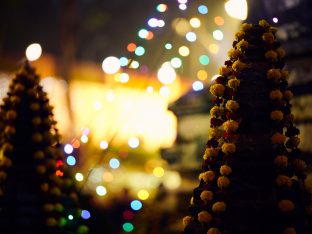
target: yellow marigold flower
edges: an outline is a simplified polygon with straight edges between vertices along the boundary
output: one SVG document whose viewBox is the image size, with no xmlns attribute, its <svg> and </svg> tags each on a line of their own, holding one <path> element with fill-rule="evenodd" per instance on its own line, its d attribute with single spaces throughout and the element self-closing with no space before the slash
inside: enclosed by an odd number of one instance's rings
<svg viewBox="0 0 312 234">
<path fill-rule="evenodd" d="M 270 69 L 269 71 L 268 69 L 267 76 L 269 79 L 280 79 L 282 75 L 280 70 L 278 69 Z"/>
<path fill-rule="evenodd" d="M 219 149 L 217 148 L 206 148 L 203 158 L 205 160 L 211 157 L 217 157 L 219 152 Z"/>
<path fill-rule="evenodd" d="M 272 50 L 270 50 L 266 52 L 265 55 L 266 58 L 272 60 L 273 61 L 277 61 L 278 55 L 278 53 Z"/>
<path fill-rule="evenodd" d="M 218 228 L 210 228 L 207 233 L 208 234 L 221 234 L 221 233 Z"/>
<path fill-rule="evenodd" d="M 245 31 L 251 28 L 252 28 L 252 24 L 244 23 L 240 26 L 240 30 Z"/>
<path fill-rule="evenodd" d="M 263 20 L 260 20 L 258 24 L 260 24 L 258 25 L 264 28 L 269 28 L 271 26 L 265 19 L 261 19 Z"/>
<path fill-rule="evenodd" d="M 190 216 L 185 216 L 182 221 L 183 222 L 183 226 L 185 227 L 191 223 L 192 219 L 192 217 Z"/>
<path fill-rule="evenodd" d="M 240 72 L 246 68 L 247 68 L 247 64 L 244 63 L 239 60 L 235 61 L 232 65 L 232 69 L 236 72 Z"/>
<path fill-rule="evenodd" d="M 236 150 L 236 145 L 233 143 L 224 143 L 221 148 L 222 148 L 222 152 L 224 152 L 226 154 L 234 153 Z"/>
<path fill-rule="evenodd" d="M 293 98 L 293 94 L 290 90 L 286 90 L 288 91 L 283 92 L 283 97 L 287 100 L 289 101 L 290 100 Z"/>
<path fill-rule="evenodd" d="M 285 57 L 286 53 L 284 49 L 280 47 L 276 50 L 276 51 L 279 57 L 281 58 Z"/>
<path fill-rule="evenodd" d="M 219 68 L 219 74 L 223 76 L 227 76 L 231 74 L 231 72 L 232 72 L 230 68 L 223 66 Z"/>
<path fill-rule="evenodd" d="M 228 82 L 228 86 L 231 88 L 236 89 L 240 84 L 240 80 L 236 79 L 235 77 L 234 79 L 230 79 Z"/>
<path fill-rule="evenodd" d="M 287 156 L 283 155 L 279 155 L 275 158 L 274 162 L 277 166 L 282 167 L 286 167 L 288 164 L 288 160 Z"/>
<path fill-rule="evenodd" d="M 276 184 L 279 186 L 283 186 L 290 187 L 292 186 L 292 182 L 291 178 L 285 175 L 278 175 L 276 179 Z"/>
<path fill-rule="evenodd" d="M 230 58 L 235 60 L 238 59 L 239 55 L 240 57 L 241 52 L 238 50 L 234 48 L 231 48 L 228 52 L 229 59 Z"/>
<path fill-rule="evenodd" d="M 286 79 L 289 77 L 289 71 L 284 69 L 282 70 L 281 71 L 281 78 Z"/>
<path fill-rule="evenodd" d="M 274 33 L 268 32 L 264 33 L 262 36 L 262 40 L 270 44 L 272 44 L 274 42 L 275 38 L 273 34 Z"/>
<path fill-rule="evenodd" d="M 293 162 L 294 166 L 297 171 L 304 171 L 307 167 L 307 166 L 306 162 L 300 159 L 295 159 Z"/>
<path fill-rule="evenodd" d="M 270 32 L 274 34 L 276 33 L 278 29 L 275 27 L 270 27 L 269 29 L 269 33 Z"/>
<path fill-rule="evenodd" d="M 226 132 L 234 132 L 238 129 L 239 125 L 239 123 L 237 121 L 229 120 L 223 123 L 223 127 Z"/>
<path fill-rule="evenodd" d="M 210 182 L 212 182 L 213 181 L 215 177 L 215 173 L 213 171 L 209 170 L 209 171 L 204 172 L 199 175 L 199 179 L 201 180 L 202 178 L 205 183 Z"/>
<path fill-rule="evenodd" d="M 236 44 L 236 48 L 239 50 L 243 50 L 247 49 L 249 45 L 248 41 L 247 41 L 243 39 Z"/>
<path fill-rule="evenodd" d="M 271 112 L 270 116 L 272 120 L 276 120 L 279 121 L 283 119 L 283 112 L 278 110 L 275 110 Z"/>
<path fill-rule="evenodd" d="M 231 100 L 230 100 L 226 102 L 226 109 L 233 111 L 237 110 L 239 107 L 239 106 L 238 102 Z"/>
<path fill-rule="evenodd" d="M 212 209 L 213 212 L 218 213 L 224 212 L 226 209 L 226 203 L 224 202 L 217 202 L 213 204 Z"/>
<path fill-rule="evenodd" d="M 212 216 L 211 214 L 206 211 L 202 211 L 198 213 L 198 221 L 202 223 L 209 223 L 211 222 L 213 217 Z"/>
<path fill-rule="evenodd" d="M 284 212 L 289 212 L 293 210 L 294 210 L 295 207 L 293 202 L 289 200 L 288 200 L 284 199 L 286 200 L 281 200 L 278 204 L 279 209 Z"/>
<path fill-rule="evenodd" d="M 212 109 L 211 107 L 210 114 L 212 117 L 218 117 L 222 115 L 224 111 L 224 110 L 223 108 L 218 106 L 214 106 Z"/>
<path fill-rule="evenodd" d="M 297 233 L 295 229 L 296 228 L 291 227 L 287 227 L 289 228 L 284 229 L 283 234 L 296 234 Z"/>
<path fill-rule="evenodd" d="M 214 85 L 210 86 L 210 90 L 211 94 L 215 95 L 216 96 L 222 96 L 224 93 L 225 89 L 224 85 L 220 84 L 212 84 Z"/>
<path fill-rule="evenodd" d="M 271 138 L 272 145 L 273 144 L 283 144 L 285 142 L 286 138 L 286 136 L 278 132 L 277 132 L 273 134 Z"/>
<path fill-rule="evenodd" d="M 219 139 L 220 138 L 223 136 L 223 131 L 217 128 L 210 128 L 209 132 L 209 136 L 213 138 Z"/>
<path fill-rule="evenodd" d="M 213 193 L 213 192 L 205 190 L 200 194 L 201 201 L 202 200 L 206 202 L 212 200 L 214 196 Z"/>
<path fill-rule="evenodd" d="M 220 168 L 220 174 L 223 175 L 228 175 L 232 173 L 232 171 L 231 167 L 230 167 L 227 165 L 222 165 Z"/>
<path fill-rule="evenodd" d="M 229 186 L 230 184 L 230 180 L 225 176 L 220 176 L 217 181 L 217 184 L 219 188 L 225 188 Z"/>
<path fill-rule="evenodd" d="M 282 99 L 283 95 L 283 93 L 279 90 L 274 90 L 270 92 L 270 96 L 269 94 L 271 100 L 278 100 Z"/>
<path fill-rule="evenodd" d="M 243 38 L 245 34 L 245 32 L 241 31 L 239 31 L 235 33 L 235 39 L 238 41 L 242 39 L 243 39 Z"/>
</svg>

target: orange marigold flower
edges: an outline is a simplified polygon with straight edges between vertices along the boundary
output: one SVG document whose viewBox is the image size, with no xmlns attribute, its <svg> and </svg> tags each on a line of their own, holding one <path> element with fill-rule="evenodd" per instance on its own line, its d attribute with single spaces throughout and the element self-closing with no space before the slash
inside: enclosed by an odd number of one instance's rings
<svg viewBox="0 0 312 234">
<path fill-rule="evenodd" d="M 232 173 L 232 171 L 231 167 L 230 167 L 227 165 L 222 165 L 220 168 L 220 174 L 223 175 L 228 175 Z"/>
<path fill-rule="evenodd" d="M 271 142 L 274 144 L 283 144 L 285 142 L 286 138 L 286 136 L 278 132 L 277 132 L 273 134 L 271 138 Z"/>
<path fill-rule="evenodd" d="M 215 95 L 216 96 L 222 96 L 224 93 L 225 89 L 224 85 L 220 84 L 212 84 L 214 85 L 210 86 L 210 90 L 211 94 Z"/>
<path fill-rule="evenodd" d="M 234 48 L 231 48 L 228 52 L 229 59 L 230 58 L 235 60 L 238 59 L 239 55 L 240 57 L 241 52 L 238 50 Z"/>
<path fill-rule="evenodd" d="M 278 53 L 272 50 L 270 50 L 266 52 L 265 55 L 266 58 L 272 60 L 273 61 L 277 61 L 278 55 Z"/>
<path fill-rule="evenodd" d="M 226 102 L 226 109 L 231 110 L 229 111 L 234 111 L 238 109 L 239 107 L 239 106 L 238 102 L 231 100 L 230 100 Z"/>
<path fill-rule="evenodd" d="M 285 57 L 286 52 L 285 51 L 283 48 L 279 47 L 276 51 L 277 51 L 278 56 L 281 58 Z"/>
<path fill-rule="evenodd" d="M 217 202 L 213 204 L 212 209 L 213 212 L 218 213 L 224 212 L 226 209 L 226 203 L 224 202 Z"/>
<path fill-rule="evenodd" d="M 185 227 L 191 223 L 192 219 L 192 217 L 190 216 L 185 216 L 182 221 L 183 222 L 183 226 Z"/>
<path fill-rule="evenodd" d="M 224 143 L 221 148 L 223 153 L 227 154 L 234 153 L 236 150 L 236 145 L 233 143 Z"/>
<path fill-rule="evenodd" d="M 227 76 L 231 74 L 232 70 L 230 68 L 223 66 L 219 68 L 219 74 L 223 76 Z"/>
<path fill-rule="evenodd" d="M 274 90 L 270 92 L 270 96 L 269 94 L 271 100 L 278 100 L 282 99 L 283 95 L 281 91 L 279 90 Z"/>
<path fill-rule="evenodd" d="M 283 186 L 290 187 L 292 186 L 292 182 L 291 178 L 285 175 L 278 175 L 276 179 L 276 184 L 279 186 Z"/>
<path fill-rule="evenodd" d="M 288 160 L 287 156 L 283 155 L 279 155 L 275 158 L 274 162 L 277 166 L 282 167 L 286 167 L 288 164 Z"/>
<path fill-rule="evenodd" d="M 260 20 L 258 24 L 260 24 L 258 25 L 264 28 L 269 28 L 271 26 L 265 19 L 261 19 L 263 20 Z"/>
<path fill-rule="evenodd" d="M 281 78 L 286 79 L 289 77 L 289 71 L 288 71 L 284 69 L 284 70 L 279 71 L 281 72 Z"/>
<path fill-rule="evenodd" d="M 243 38 L 245 34 L 245 32 L 241 31 L 239 31 L 235 33 L 235 39 L 238 41 L 242 39 L 243 39 Z"/>
<path fill-rule="evenodd" d="M 307 166 L 306 162 L 300 159 L 295 159 L 293 162 L 295 169 L 295 170 L 300 171 L 304 171 L 307 167 Z"/>
<path fill-rule="evenodd" d="M 289 101 L 290 100 L 293 98 L 293 94 L 290 90 L 286 90 L 288 91 L 283 92 L 283 97 L 287 100 Z"/>
<path fill-rule="evenodd" d="M 243 50 L 247 49 L 249 45 L 248 41 L 247 41 L 243 39 L 236 44 L 236 48 L 241 51 L 242 50 Z"/>
<path fill-rule="evenodd" d="M 275 38 L 273 34 L 274 33 L 268 32 L 264 33 L 262 36 L 262 40 L 270 44 L 272 44 L 274 42 Z"/>
<path fill-rule="evenodd" d="M 242 25 L 241 23 L 240 30 L 245 31 L 251 28 L 252 28 L 252 24 L 244 23 Z"/>
<path fill-rule="evenodd" d="M 217 157 L 219 152 L 219 149 L 217 148 L 206 148 L 203 158 L 205 160 L 211 157 Z"/>
<path fill-rule="evenodd" d="M 202 223 L 210 223 L 212 220 L 212 215 L 206 211 L 202 211 L 198 213 L 198 221 Z"/>
<path fill-rule="evenodd" d="M 296 228 L 291 227 L 287 227 L 289 228 L 284 229 L 283 234 L 296 234 L 297 233 L 295 229 Z"/>
<path fill-rule="evenodd" d="M 229 186 L 230 185 L 230 181 L 228 177 L 224 176 L 220 176 L 217 181 L 217 184 L 219 188 L 225 188 Z"/>
<path fill-rule="evenodd" d="M 209 171 L 204 172 L 199 175 L 199 179 L 201 180 L 202 178 L 205 183 L 210 182 L 212 182 L 213 181 L 215 177 L 215 173 L 213 171 L 209 170 Z"/>
<path fill-rule="evenodd" d="M 223 123 L 223 127 L 226 132 L 234 132 L 238 129 L 239 125 L 239 123 L 237 121 L 229 120 Z"/>
<path fill-rule="evenodd" d="M 283 119 L 283 112 L 278 110 L 275 110 L 271 112 L 270 116 L 272 120 L 276 120 L 279 121 Z"/>
<path fill-rule="evenodd" d="M 214 196 L 213 192 L 205 190 L 200 194 L 201 201 L 202 200 L 206 202 L 212 200 Z"/>
<path fill-rule="evenodd" d="M 248 65 L 244 63 L 239 60 L 235 61 L 232 65 L 232 69 L 236 72 L 240 72 L 246 68 L 247 66 Z"/>
<path fill-rule="evenodd" d="M 240 80 L 236 79 L 235 77 L 234 79 L 230 79 L 228 82 L 228 86 L 231 88 L 236 89 L 240 84 Z"/>
<path fill-rule="evenodd" d="M 224 111 L 224 110 L 223 108 L 218 106 L 214 106 L 212 109 L 211 107 L 210 114 L 212 117 L 218 117 L 222 115 Z"/>
<path fill-rule="evenodd" d="M 209 234 L 221 234 L 221 233 L 218 228 L 209 228 L 208 232 L 206 233 Z"/>
<path fill-rule="evenodd" d="M 217 139 L 221 138 L 223 135 L 223 131 L 217 128 L 210 128 L 209 132 L 209 136 Z"/>
<path fill-rule="evenodd" d="M 270 80 L 271 79 L 280 79 L 282 75 L 280 69 L 270 69 L 269 71 L 268 69 L 267 76 Z"/>
<path fill-rule="evenodd" d="M 284 199 L 286 200 L 281 200 L 278 204 L 279 209 L 284 212 L 289 212 L 293 210 L 294 210 L 295 207 L 293 202 L 289 200 L 288 200 Z"/>
</svg>

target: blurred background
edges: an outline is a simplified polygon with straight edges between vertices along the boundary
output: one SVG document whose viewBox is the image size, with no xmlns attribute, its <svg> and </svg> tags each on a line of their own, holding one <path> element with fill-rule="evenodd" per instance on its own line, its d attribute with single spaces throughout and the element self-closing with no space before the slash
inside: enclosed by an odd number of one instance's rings
<svg viewBox="0 0 312 234">
<path fill-rule="evenodd" d="M 200 169 L 202 155 L 208 138 L 210 98 L 207 89 L 227 57 L 227 52 L 232 46 L 234 35 L 242 21 L 253 22 L 264 19 L 279 29 L 278 36 L 287 53 L 287 67 L 290 71 L 289 83 L 294 94 L 293 107 L 297 125 L 301 131 L 301 147 L 308 160 L 312 154 L 312 32 L 312 2 L 308 0 L 160 0 L 61 0 L 1 0 L 0 5 L 0 97 L 5 97 L 9 82 L 25 57 L 30 60 L 42 79 L 41 83 L 49 95 L 62 137 L 63 148 L 66 162 L 70 167 L 83 197 L 83 205 L 90 213 L 83 218 L 89 219 L 90 233 L 135 233 L 139 234 L 167 233 L 181 233 L 182 227 L 181 218 L 186 214 L 192 191 L 197 185 L 197 176 Z"/>
</svg>

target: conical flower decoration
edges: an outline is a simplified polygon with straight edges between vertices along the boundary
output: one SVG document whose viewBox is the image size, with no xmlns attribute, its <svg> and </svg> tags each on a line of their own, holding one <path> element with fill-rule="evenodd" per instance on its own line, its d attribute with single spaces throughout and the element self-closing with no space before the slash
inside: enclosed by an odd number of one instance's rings
<svg viewBox="0 0 312 234">
<path fill-rule="evenodd" d="M 219 70 L 220 75 L 210 89 L 215 104 L 211 109 L 211 123 L 207 145 L 203 158 L 203 172 L 199 175 L 200 185 L 195 188 L 189 209 L 190 215 L 183 218 L 184 234 L 264 234 L 304 234 L 311 233 L 312 228 L 311 223 L 312 208 L 311 195 L 305 187 L 305 170 L 307 166 L 298 148 L 300 142 L 298 129 L 293 124 L 294 118 L 292 114 L 290 101 L 293 96 L 292 92 L 287 88 L 288 71 L 284 69 L 284 60 L 285 52 L 276 39 L 276 29 L 263 20 L 256 25 L 243 23 L 228 54 L 230 59 Z"/>
<path fill-rule="evenodd" d="M 52 110 L 47 95 L 39 84 L 39 77 L 31 66 L 26 62 L 22 68 L 11 81 L 7 95 L 3 100 L 0 111 L 0 226 L 0 233 L 30 233 L 35 234 L 54 233 L 88 233 L 88 228 L 82 222 L 77 193 L 74 183 L 65 167 L 62 152 L 58 149 L 59 143 L 59 136 L 53 116 Z"/>
</svg>

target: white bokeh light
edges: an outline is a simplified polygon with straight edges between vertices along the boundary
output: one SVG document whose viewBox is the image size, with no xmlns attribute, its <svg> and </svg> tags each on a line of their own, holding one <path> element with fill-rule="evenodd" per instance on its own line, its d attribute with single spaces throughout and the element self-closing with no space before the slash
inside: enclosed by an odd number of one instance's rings
<svg viewBox="0 0 312 234">
<path fill-rule="evenodd" d="M 157 75 L 160 82 L 166 85 L 174 82 L 176 78 L 176 73 L 174 68 L 172 67 L 170 62 L 164 62 L 161 67 L 158 71 Z"/>
<path fill-rule="evenodd" d="M 102 67 L 103 71 L 108 74 L 114 74 L 119 71 L 120 67 L 120 61 L 117 57 L 111 56 L 108 57 L 103 60 Z"/>
<path fill-rule="evenodd" d="M 27 47 L 25 52 L 26 56 L 26 58 L 30 61 L 34 61 L 40 58 L 41 54 L 42 54 L 42 50 L 41 45 L 37 43 L 32 43 L 34 44 L 31 44 Z"/>
</svg>

